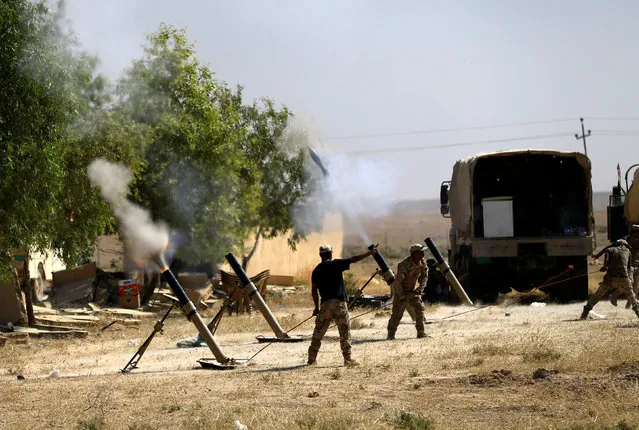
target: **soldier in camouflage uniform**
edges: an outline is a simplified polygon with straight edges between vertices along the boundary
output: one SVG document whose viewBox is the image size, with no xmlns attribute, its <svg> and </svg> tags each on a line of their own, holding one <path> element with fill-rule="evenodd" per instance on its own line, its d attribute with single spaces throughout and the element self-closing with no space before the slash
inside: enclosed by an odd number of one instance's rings
<svg viewBox="0 0 639 430">
<path fill-rule="evenodd" d="M 629 244 L 623 239 L 619 239 L 609 246 L 603 249 L 597 254 L 591 255 L 595 260 L 605 253 L 605 258 L 604 265 L 601 270 L 606 272 L 606 273 L 596 292 L 590 297 L 583 310 L 580 319 L 584 320 L 588 318 L 588 314 L 601 299 L 614 290 L 627 297 L 630 302 L 634 312 L 639 318 L 639 304 L 632 289 L 629 273 L 631 266 L 631 254 Z"/>
<path fill-rule="evenodd" d="M 321 345 L 321 341 L 333 319 L 336 323 L 340 337 L 340 343 L 345 366 L 358 366 L 358 362 L 352 359 L 351 354 L 350 320 L 348 311 L 346 290 L 344 285 L 343 272 L 350 269 L 350 264 L 358 262 L 377 252 L 375 247 L 366 253 L 345 259 L 332 259 L 332 249 L 330 245 L 321 245 L 319 251 L 322 262 L 312 271 L 312 296 L 315 306 L 313 315 L 317 317 L 311 343 L 309 347 L 307 364 L 314 365 Z"/>
<path fill-rule="evenodd" d="M 639 297 L 639 225 L 636 224 L 631 226 L 631 233 L 622 239 L 626 240 L 631 248 L 631 255 L 630 259 L 631 265 L 629 276 L 632 283 L 632 287 L 635 297 Z M 617 304 L 617 299 L 623 295 L 620 292 L 616 291 L 610 295 L 610 301 L 615 307 Z M 631 304 L 629 299 L 625 308 L 629 308 Z"/>
<path fill-rule="evenodd" d="M 418 338 L 426 337 L 424 326 L 424 308 L 422 302 L 421 296 L 426 284 L 428 276 L 428 269 L 424 260 L 424 247 L 419 244 L 415 244 L 410 247 L 410 256 L 401 261 L 398 265 L 398 268 L 393 286 L 393 302 L 392 313 L 387 328 L 388 332 L 387 339 L 391 340 L 395 339 L 395 334 L 405 309 L 408 307 L 412 308 L 415 314 L 415 321 Z"/>
<path fill-rule="evenodd" d="M 630 277 L 633 283 L 633 290 L 636 297 L 639 296 L 639 225 L 635 224 L 631 226 L 631 231 L 629 235 L 624 238 L 628 243 L 631 248 L 631 275 Z"/>
</svg>

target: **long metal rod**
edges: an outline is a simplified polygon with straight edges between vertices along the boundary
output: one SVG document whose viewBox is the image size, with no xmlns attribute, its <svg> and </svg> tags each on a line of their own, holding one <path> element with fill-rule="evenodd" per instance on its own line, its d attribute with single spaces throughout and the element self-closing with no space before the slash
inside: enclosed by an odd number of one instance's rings
<svg viewBox="0 0 639 430">
<path fill-rule="evenodd" d="M 470 299 L 448 264 L 444 259 L 440 252 L 430 237 L 424 239 L 427 246 L 435 258 L 443 273 L 447 279 L 453 287 L 460 298 L 464 300 L 467 304 L 472 306 L 473 304 L 472 300 Z"/>
<path fill-rule="evenodd" d="M 260 353 L 275 342 L 273 341 L 271 342 L 270 342 L 259 350 L 252 356 L 246 362 L 250 361 Z M 308 321 L 309 320 L 315 316 L 313 315 L 310 316 L 292 328 L 286 331 L 287 334 L 291 331 L 297 328 Z"/>
<path fill-rule="evenodd" d="M 365 283 L 362 287 L 357 290 L 353 296 L 353 297 L 349 302 L 347 306 L 348 309 L 351 310 L 358 298 L 362 296 L 363 291 L 365 288 L 373 279 L 378 273 L 380 273 L 377 269 L 373 274 Z"/>
<path fill-rule="evenodd" d="M 121 371 L 123 373 L 127 373 L 136 368 L 139 362 L 149 346 L 156 334 L 161 332 L 164 326 L 164 322 L 167 318 L 174 307 L 175 303 L 176 302 L 172 301 L 171 305 L 164 315 L 154 326 L 153 331 L 148 337 Z"/>
<path fill-rule="evenodd" d="M 183 288 L 179 283 L 169 268 L 159 255 L 157 262 L 161 268 L 161 272 L 163 277 L 180 303 L 182 311 L 188 320 L 192 322 L 218 362 L 222 364 L 226 364 L 233 361 L 233 360 L 225 355 L 221 350 L 207 326 L 197 311 L 196 307 L 186 294 Z"/>
<path fill-rule="evenodd" d="M 249 296 L 254 299 L 256 306 L 261 312 L 269 325 L 275 334 L 277 338 L 284 338 L 288 337 L 276 319 L 259 293 L 254 283 L 250 279 L 236 258 L 233 253 L 228 253 L 225 257 L 236 274 L 240 278 L 241 284 L 241 288 L 250 288 Z"/>
</svg>

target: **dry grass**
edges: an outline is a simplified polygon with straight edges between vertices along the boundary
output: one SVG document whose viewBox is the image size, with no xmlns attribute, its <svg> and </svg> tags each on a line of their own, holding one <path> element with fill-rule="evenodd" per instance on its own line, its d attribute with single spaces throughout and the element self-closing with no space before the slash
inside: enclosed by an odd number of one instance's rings
<svg viewBox="0 0 639 430">
<path fill-rule="evenodd" d="M 315 367 L 304 367 L 308 342 L 271 345 L 246 366 L 230 371 L 203 371 L 195 360 L 212 355 L 207 348 L 176 349 L 175 342 L 195 335 L 195 330 L 177 311 L 167 320 L 163 336 L 158 334 L 135 371 L 123 376 L 119 371 L 138 348 L 128 341 L 142 342 L 151 331 L 155 320 L 144 320 L 138 328 L 117 324 L 100 333 L 103 324 L 90 328 L 89 338 L 64 340 L 31 340 L 23 345 L 10 341 L 0 351 L 0 429 L 50 428 L 55 429 L 230 429 L 237 419 L 251 430 L 298 429 L 488 429 L 501 428 L 617 430 L 635 428 L 624 423 L 639 423 L 639 349 L 635 348 L 639 325 L 631 311 L 602 302 L 594 310 L 607 316 L 607 320 L 576 322 L 583 304 L 532 306 L 522 303 L 543 300 L 543 294 L 535 293 L 524 297 L 507 297 L 501 304 L 456 317 L 468 307 L 427 306 L 426 317 L 435 322 L 426 326 L 430 338 L 415 340 L 415 328 L 406 315 L 394 341 L 385 341 L 389 310 L 375 311 L 352 321 L 353 357 L 363 364 L 354 369 L 344 368 L 336 329 L 328 330 Z M 225 354 L 239 358 L 251 356 L 265 346 L 254 341 L 257 334 L 272 335 L 272 331 L 259 312 L 249 316 L 225 316 L 215 336 Z M 392 268 L 404 256 L 406 246 L 440 230 L 438 222 L 446 226 L 448 221 L 436 215 L 422 218 L 417 235 L 402 229 L 412 221 L 405 217 L 386 224 L 387 243 L 370 227 L 374 240 L 389 248 L 384 254 Z M 310 288 L 301 286 L 295 293 L 269 296 L 267 300 L 285 331 L 312 315 Z M 373 259 L 353 265 L 351 284 L 361 286 L 376 268 Z M 388 294 L 387 285 L 375 278 L 365 293 Z M 313 318 L 292 333 L 311 335 Z M 590 290 L 596 289 L 601 274 L 590 276 Z M 310 267 L 296 277 L 300 280 L 310 279 Z M 217 312 L 215 307 L 204 313 L 205 321 Z M 53 368 L 60 372 L 60 378 L 48 377 Z M 365 247 L 358 243 L 351 250 L 361 252 Z M 356 309 L 352 317 L 368 310 Z M 435 240 L 445 240 L 440 233 Z"/>
<path fill-rule="evenodd" d="M 125 376 L 118 371 L 138 348 L 127 343 L 136 338 L 140 344 L 151 330 L 154 320 L 145 320 L 140 327 L 126 327 L 117 324 L 101 334 L 96 326 L 88 339 L 42 341 L 33 339 L 26 345 L 8 343 L 0 352 L 0 422 L 6 429 L 47 428 L 142 429 L 169 428 L 198 429 L 229 429 L 237 419 L 251 429 L 353 428 L 358 429 L 419 428 L 493 429 L 507 423 L 512 428 L 612 428 L 621 422 L 639 421 L 639 351 L 634 347 L 638 323 L 622 302 L 618 308 L 602 302 L 595 310 L 608 315 L 608 320 L 579 322 L 580 304 L 536 307 L 503 304 L 427 325 L 430 339 L 416 340 L 414 327 L 406 316 L 394 342 L 383 341 L 388 312 L 374 312 L 353 321 L 353 354 L 363 365 L 354 369 L 343 368 L 336 329 L 328 331 L 315 367 L 304 367 L 308 343 L 274 344 L 262 352 L 251 365 L 226 372 L 199 370 L 196 359 L 211 355 L 207 348 L 175 349 L 177 340 L 195 335 L 194 330 L 178 313 L 167 320 L 164 335 L 157 336 L 140 363 L 140 368 Z M 272 334 L 261 315 L 224 317 L 216 337 L 225 354 L 247 358 L 264 346 L 255 342 L 255 334 Z M 311 306 L 296 307 L 284 301 L 275 312 L 281 325 L 287 330 L 310 315 Z M 469 308 L 441 306 L 427 307 L 427 318 L 438 320 Z M 293 333 L 308 334 L 313 330 L 312 319 Z M 547 377 L 533 380 L 532 373 L 541 368 L 550 370 Z M 61 378 L 48 378 L 51 369 L 59 369 Z M 17 381 L 18 373 L 27 379 Z"/>
</svg>

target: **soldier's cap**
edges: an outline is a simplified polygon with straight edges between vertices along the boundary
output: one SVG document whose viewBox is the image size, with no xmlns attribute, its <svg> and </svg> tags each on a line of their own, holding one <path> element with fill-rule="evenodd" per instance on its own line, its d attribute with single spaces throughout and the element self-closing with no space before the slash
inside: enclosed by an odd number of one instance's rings
<svg viewBox="0 0 639 430">
<path fill-rule="evenodd" d="M 626 246 L 627 248 L 631 248 L 627 241 L 623 239 L 619 239 L 614 242 L 615 247 L 616 246 Z"/>
<path fill-rule="evenodd" d="M 319 252 L 320 254 L 325 253 L 332 252 L 332 248 L 331 246 L 327 244 L 324 244 L 319 247 Z"/>
<path fill-rule="evenodd" d="M 427 248 L 426 247 L 421 245 L 422 244 L 412 244 L 410 248 L 410 252 L 411 254 L 415 252 L 422 251 L 423 251 Z"/>
<path fill-rule="evenodd" d="M 633 224 L 631 227 L 631 231 L 638 231 L 639 233 L 639 224 Z"/>
</svg>

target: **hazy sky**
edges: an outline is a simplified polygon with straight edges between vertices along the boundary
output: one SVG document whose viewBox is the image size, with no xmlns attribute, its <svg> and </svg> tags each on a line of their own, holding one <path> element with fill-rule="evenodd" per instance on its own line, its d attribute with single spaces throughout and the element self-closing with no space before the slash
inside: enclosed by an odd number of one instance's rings
<svg viewBox="0 0 639 430">
<path fill-rule="evenodd" d="M 583 116 L 593 135 L 588 140 L 588 152 L 593 164 L 593 189 L 608 190 L 616 181 L 616 164 L 621 163 L 622 171 L 639 160 L 639 57 L 635 54 L 639 40 L 639 1 L 610 1 L 380 1 L 271 1 L 67 0 L 68 16 L 84 47 L 100 56 L 101 70 L 114 79 L 141 53 L 146 34 L 156 30 L 161 21 L 188 28 L 189 38 L 196 42 L 199 60 L 210 65 L 220 79 L 245 86 L 246 97 L 269 96 L 311 121 L 323 154 L 364 151 L 356 156 L 384 165 L 385 179 L 395 182 L 398 199 L 436 198 L 441 180 L 449 180 L 454 160 L 477 153 L 506 149 L 543 148 L 583 152 L 583 143 L 573 135 L 581 131 L 578 117 Z M 469 142 L 473 145 L 365 154 L 370 150 L 448 145 Z M 478 127 L 524 122 L 533 124 L 506 127 L 414 134 L 409 132 Z M 509 142 L 480 143 L 513 138 L 531 138 Z M 361 136 L 353 139 L 330 139 L 345 136 Z M 395 136 L 360 137 L 381 134 Z"/>
</svg>

